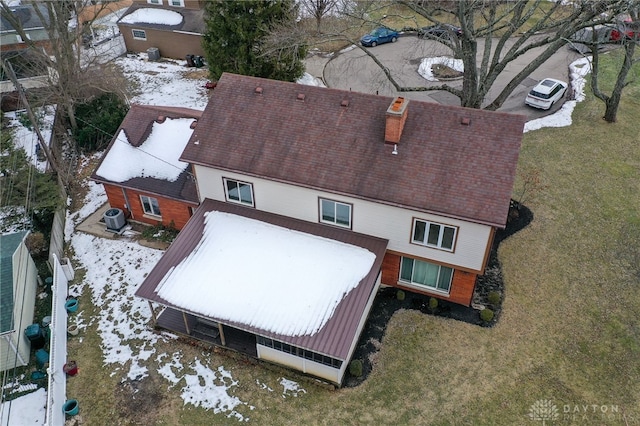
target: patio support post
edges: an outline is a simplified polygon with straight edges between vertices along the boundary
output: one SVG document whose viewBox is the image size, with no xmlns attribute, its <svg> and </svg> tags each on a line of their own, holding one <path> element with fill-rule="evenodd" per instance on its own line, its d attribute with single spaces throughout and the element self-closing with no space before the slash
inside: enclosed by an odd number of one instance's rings
<svg viewBox="0 0 640 426">
<path fill-rule="evenodd" d="M 148 301 L 148 302 L 150 309 L 152 317 L 155 326 L 156 324 L 157 326 L 157 318 L 155 314 L 153 306 L 151 301 Z"/>
<path fill-rule="evenodd" d="M 223 328 L 221 323 L 218 323 L 218 327 L 220 334 L 221 344 L 224 346 L 226 346 L 225 336 L 224 335 Z"/>
<path fill-rule="evenodd" d="M 182 312 L 184 323 L 187 335 L 191 335 L 187 319 L 185 312 Z"/>
</svg>

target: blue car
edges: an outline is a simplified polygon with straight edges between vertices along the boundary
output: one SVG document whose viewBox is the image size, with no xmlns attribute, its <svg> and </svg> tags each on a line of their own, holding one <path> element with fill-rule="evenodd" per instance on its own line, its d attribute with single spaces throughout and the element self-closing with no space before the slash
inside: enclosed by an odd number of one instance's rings
<svg viewBox="0 0 640 426">
<path fill-rule="evenodd" d="M 360 39 L 361 45 L 367 47 L 374 47 L 380 44 L 391 42 L 396 42 L 398 37 L 398 32 L 385 27 L 378 27 Z"/>
</svg>

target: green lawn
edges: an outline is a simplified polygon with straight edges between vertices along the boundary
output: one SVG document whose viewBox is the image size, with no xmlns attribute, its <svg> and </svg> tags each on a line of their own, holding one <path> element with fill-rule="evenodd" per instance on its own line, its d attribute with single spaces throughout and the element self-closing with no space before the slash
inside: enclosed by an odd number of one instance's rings
<svg viewBox="0 0 640 426">
<path fill-rule="evenodd" d="M 505 295 L 502 314 L 496 327 L 489 329 L 409 311 L 398 311 L 390 322 L 371 376 L 358 388 L 331 391 L 302 376 L 192 347 L 182 342 L 170 342 L 171 348 L 159 347 L 157 351 L 183 349 L 186 355 L 209 359 L 212 365 L 224 365 L 239 383 L 232 393 L 253 407 L 237 408 L 252 424 L 401 425 L 439 424 L 500 425 L 543 424 L 529 419 L 530 407 L 539 400 L 550 400 L 558 410 L 558 420 L 546 424 L 626 424 L 640 424 L 640 174 L 640 84 L 637 80 L 626 92 L 616 125 L 603 122 L 604 105 L 590 96 L 575 109 L 572 127 L 539 130 L 525 134 L 519 164 L 520 172 L 535 170 L 540 174 L 539 191 L 526 204 L 535 214 L 531 225 L 502 243 L 499 252 L 505 279 Z M 145 397 L 150 403 L 137 409 L 146 424 L 238 424 L 238 420 L 188 405 L 179 398 L 179 386 L 172 388 L 161 378 L 151 377 L 140 393 L 132 393 L 115 377 L 107 377 L 112 368 L 102 369 L 97 341 L 88 340 L 81 346 L 71 348 L 84 363 L 94 364 L 90 375 L 82 373 L 69 382 L 70 392 L 90 398 L 92 408 L 83 410 L 85 424 L 141 424 L 128 402 Z M 283 375 L 300 383 L 308 393 L 283 399 L 277 381 Z M 269 385 L 276 392 L 266 392 L 261 384 Z"/>
</svg>

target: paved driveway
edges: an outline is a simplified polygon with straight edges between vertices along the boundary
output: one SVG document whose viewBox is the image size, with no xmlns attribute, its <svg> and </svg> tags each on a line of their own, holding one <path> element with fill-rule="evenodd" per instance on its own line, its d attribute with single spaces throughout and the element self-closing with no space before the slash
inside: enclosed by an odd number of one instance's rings
<svg viewBox="0 0 640 426">
<path fill-rule="evenodd" d="M 307 60 L 307 71 L 317 77 L 322 77 L 329 87 L 368 93 L 376 93 L 387 96 L 401 95 L 407 98 L 450 105 L 459 105 L 459 99 L 446 91 L 418 92 L 397 92 L 377 65 L 363 52 L 358 47 L 336 55 L 331 59 L 316 57 Z M 451 56 L 451 51 L 445 46 L 435 41 L 419 39 L 414 35 L 401 36 L 397 42 L 369 48 L 390 71 L 400 85 L 414 87 L 439 85 L 439 82 L 429 82 L 418 74 L 418 67 L 424 57 Z M 500 109 L 500 111 L 523 114 L 532 119 L 547 115 L 550 111 L 540 111 L 524 105 L 525 94 L 540 80 L 546 77 L 552 77 L 568 82 L 568 65 L 581 55 L 564 46 L 520 84 Z M 538 48 L 520 57 L 507 66 L 492 88 L 487 99 L 493 99 L 512 77 L 531 61 L 542 49 Z M 483 40 L 479 40 L 478 61 L 482 56 Z M 461 87 L 462 80 L 448 83 Z M 560 108 L 561 104 L 556 104 L 551 112 Z"/>
</svg>

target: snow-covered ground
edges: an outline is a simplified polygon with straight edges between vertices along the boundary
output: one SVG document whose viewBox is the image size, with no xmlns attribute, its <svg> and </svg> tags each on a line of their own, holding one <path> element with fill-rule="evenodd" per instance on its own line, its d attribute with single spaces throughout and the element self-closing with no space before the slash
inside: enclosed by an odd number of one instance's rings
<svg viewBox="0 0 640 426">
<path fill-rule="evenodd" d="M 82 208 L 68 216 L 65 237 L 75 252 L 74 267 L 87 269 L 83 281 L 70 288 L 70 294 L 76 295 L 89 290 L 94 304 L 100 307 L 100 314 L 91 318 L 81 308 L 72 318 L 81 330 L 97 323 L 104 353 L 103 363 L 113 374 L 121 374 L 128 379 L 145 379 L 152 364 L 171 387 L 180 393 L 184 403 L 209 409 L 214 413 L 224 415 L 231 420 L 246 421 L 251 419 L 237 411 L 241 406 L 244 413 L 254 409 L 250 401 L 242 401 L 233 393 L 240 384 L 223 365 L 211 365 L 206 357 L 187 359 L 181 351 L 157 353 L 155 346 L 158 341 L 168 341 L 176 337 L 169 334 L 155 335 L 150 329 L 151 314 L 148 304 L 133 296 L 137 287 L 162 255 L 162 251 L 144 247 L 125 238 L 117 240 L 102 239 L 74 231 L 74 227 L 105 203 L 106 196 L 101 185 L 88 181 L 84 185 L 89 189 Z M 136 103 L 205 109 L 208 97 L 204 84 L 207 80 L 198 76 L 197 70 L 186 68 L 184 61 L 148 62 L 145 55 L 128 55 L 115 61 L 138 87 L 138 93 L 129 100 Z M 526 123 L 525 132 L 545 127 L 567 126 L 571 124 L 571 114 L 576 103 L 584 99 L 584 76 L 589 70 L 588 61 L 584 59 L 572 64 L 572 83 L 576 99 L 567 101 L 557 113 Z M 11 421 L 2 417 L 2 424 L 21 425 L 44 424 L 45 392 L 40 390 L 1 405 L 3 416 L 11 412 Z M 35 154 L 36 138 L 14 116 L 10 116 L 16 142 L 23 147 L 38 168 L 44 167 Z M 279 379 L 279 390 L 283 397 L 304 397 L 306 391 L 295 382 L 284 377 Z M 299 82 L 303 84 L 323 85 L 307 73 Z M 268 392 L 277 391 L 266 384 L 256 381 L 258 388 Z"/>
</svg>

